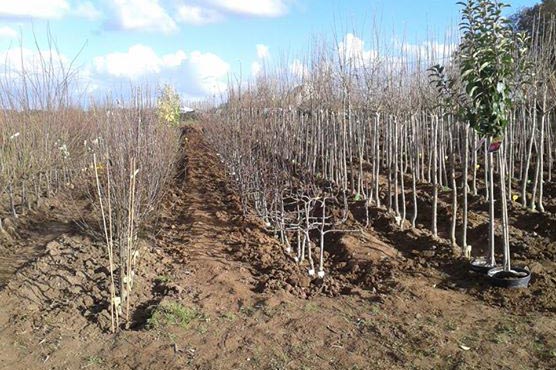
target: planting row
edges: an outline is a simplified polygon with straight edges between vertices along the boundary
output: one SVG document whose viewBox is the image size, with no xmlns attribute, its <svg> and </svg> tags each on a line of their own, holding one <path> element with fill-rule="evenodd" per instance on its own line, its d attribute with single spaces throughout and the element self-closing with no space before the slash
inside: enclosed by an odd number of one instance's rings
<svg viewBox="0 0 556 370">
<path fill-rule="evenodd" d="M 424 219 L 434 236 L 438 236 L 438 193 L 450 192 L 451 198 L 451 242 L 468 258 L 473 251 L 467 241 L 468 217 L 468 195 L 479 196 L 490 203 L 489 251 L 487 258 L 476 261 L 480 266 L 495 267 L 494 217 L 500 218 L 504 243 L 504 269 L 510 270 L 508 207 L 522 206 L 533 212 L 555 211 L 546 209 L 545 185 L 553 180 L 556 151 L 556 72 L 552 62 L 555 52 L 553 28 L 531 37 L 514 33 L 510 25 L 500 14 L 501 4 L 490 2 L 487 8 L 475 1 L 468 1 L 462 14 L 462 41 L 456 54 L 439 56 L 430 50 L 414 57 L 381 55 L 369 60 L 364 54 L 346 54 L 339 43 L 315 47 L 302 76 L 268 72 L 250 86 L 230 86 L 228 103 L 204 126 L 209 137 L 238 184 L 245 209 L 252 207 L 270 229 L 277 234 L 289 251 L 294 250 L 297 263 L 308 261 L 309 275 L 315 274 L 312 248 L 319 250 L 318 277 L 324 276 L 323 261 L 326 233 L 350 228 L 341 225 L 346 221 L 349 202 L 364 202 L 369 224 L 368 206 L 384 207 L 395 216 L 400 228 L 413 227 L 421 220 L 416 188 L 429 183 L 431 191 L 430 212 Z M 448 60 L 447 66 L 430 67 L 431 60 Z M 493 54 L 491 45 L 503 43 L 507 46 Z"/>
</svg>

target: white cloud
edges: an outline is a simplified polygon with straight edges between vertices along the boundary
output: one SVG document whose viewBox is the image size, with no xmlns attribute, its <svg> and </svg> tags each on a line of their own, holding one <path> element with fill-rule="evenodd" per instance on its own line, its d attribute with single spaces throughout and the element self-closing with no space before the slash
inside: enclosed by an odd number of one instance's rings
<svg viewBox="0 0 556 370">
<path fill-rule="evenodd" d="M 195 51 L 190 54 L 189 63 L 189 67 L 190 71 L 196 80 L 196 83 L 202 92 L 207 93 L 217 93 L 225 91 L 227 87 L 226 78 L 230 69 L 230 65 L 213 53 L 202 53 L 198 51 Z"/>
<path fill-rule="evenodd" d="M 19 48 L 0 51 L 0 78 L 5 79 L 17 87 L 22 75 L 34 81 L 39 85 L 46 83 L 42 78 L 48 74 L 48 81 L 61 80 L 69 75 L 68 74 L 75 71 L 70 71 L 70 59 L 54 50 L 39 50 L 17 47 Z"/>
<path fill-rule="evenodd" d="M 178 6 L 177 11 L 177 15 L 176 19 L 182 22 L 194 25 L 202 25 L 219 22 L 223 17 L 216 11 L 212 9 L 202 7 L 193 5 L 182 4 Z"/>
<path fill-rule="evenodd" d="M 268 59 L 270 57 L 269 48 L 269 47 L 263 44 L 258 44 L 256 45 L 257 57 L 262 60 L 264 59 Z"/>
<path fill-rule="evenodd" d="M 287 0 L 209 0 L 216 7 L 224 11 L 235 14 L 262 17 L 278 17 L 284 15 L 288 12 Z"/>
<path fill-rule="evenodd" d="M 118 29 L 134 31 L 143 31 L 169 33 L 176 31 L 177 27 L 175 22 L 161 5 L 158 0 L 113 0 L 113 5 L 115 12 L 115 18 L 108 24 Z"/>
<path fill-rule="evenodd" d="M 256 77 L 260 75 L 263 70 L 267 60 L 270 58 L 270 53 L 267 46 L 263 44 L 256 44 L 255 47 L 257 51 L 257 60 L 251 63 L 251 76 Z"/>
<path fill-rule="evenodd" d="M 58 19 L 66 15 L 70 8 L 69 4 L 67 0 L 0 0 L 0 18 L 27 18 L 50 19 Z"/>
<path fill-rule="evenodd" d="M 94 6 L 92 2 L 88 1 L 84 1 L 77 4 L 73 10 L 72 13 L 77 16 L 91 20 L 95 20 L 100 18 L 101 16 L 101 12 Z"/>
<path fill-rule="evenodd" d="M 195 25 L 203 25 L 211 23 L 216 23 L 224 20 L 226 15 L 235 15 L 253 17 L 279 17 L 288 13 L 288 4 L 293 0 L 188 0 L 186 1 L 180 0 L 176 8 L 177 15 L 175 20 Z"/>
<path fill-rule="evenodd" d="M 12 28 L 7 26 L 2 26 L 4 27 L 0 27 L 0 39 L 4 38 L 11 39 L 16 38 L 18 34 L 17 31 Z"/>
<path fill-rule="evenodd" d="M 176 53 L 163 55 L 161 58 L 162 62 L 163 67 L 177 67 L 181 65 L 183 61 L 187 60 L 187 55 L 182 50 L 178 50 Z"/>
<path fill-rule="evenodd" d="M 0 71 L 9 74 L 14 73 L 18 74 L 24 71 L 27 74 L 31 75 L 44 74 L 44 68 L 51 69 L 55 72 L 61 72 L 69 66 L 69 59 L 62 54 L 60 54 L 54 50 L 36 50 L 25 48 L 17 48 L 3 51 L 0 51 Z"/>
<path fill-rule="evenodd" d="M 255 77 L 259 76 L 262 71 L 262 66 L 260 62 L 256 61 L 252 63 L 251 68 L 251 73 L 253 77 Z"/>
<path fill-rule="evenodd" d="M 450 56 L 457 48 L 457 44 L 444 43 L 432 41 L 426 41 L 419 44 L 415 44 L 403 43 L 397 40 L 395 42 L 398 46 L 400 50 L 410 58 L 419 57 L 426 60 L 435 61 L 441 60 Z"/>
<path fill-rule="evenodd" d="M 350 65 L 353 67 L 360 68 L 369 65 L 372 61 L 377 59 L 378 53 L 374 50 L 365 50 L 365 41 L 350 33 L 348 33 L 344 39 L 338 44 L 338 52 L 342 62 Z"/>
<path fill-rule="evenodd" d="M 136 79 L 147 74 L 158 73 L 168 64 L 175 66 L 179 57 L 175 56 L 167 56 L 159 57 L 152 48 L 138 44 L 129 48 L 128 52 L 116 52 L 94 58 L 93 63 L 97 73 L 106 74 L 117 77 L 122 77 L 132 79 Z"/>
<path fill-rule="evenodd" d="M 46 108 L 58 104 L 57 100 L 67 87 L 70 94 L 79 95 L 82 86 L 80 82 L 82 75 L 82 71 L 73 66 L 70 59 L 54 50 L 19 48 L 0 51 L 0 79 L 6 89 L 0 91 L 0 95 L 8 94 L 13 98 L 9 100 L 0 99 L 3 107 L 16 108 L 28 105 L 34 108 Z M 60 89 L 62 80 L 64 84 L 64 90 Z M 32 89 L 27 88 L 32 85 Z"/>
<path fill-rule="evenodd" d="M 159 82 L 171 82 L 184 97 L 193 98 L 203 97 L 212 94 L 220 93 L 226 90 L 228 73 L 230 68 L 229 64 L 213 53 L 206 53 L 195 51 L 189 53 L 179 50 L 174 53 L 159 56 L 152 48 L 139 44 L 131 47 L 125 52 L 116 52 L 94 58 L 93 67 L 96 83 L 101 86 L 103 80 L 105 85 L 110 81 L 116 83 L 126 80 L 140 83 L 147 82 L 155 84 Z"/>
<path fill-rule="evenodd" d="M 121 91 L 122 87 L 131 83 L 140 85 L 147 84 L 152 87 L 162 83 L 169 83 L 175 86 L 184 99 L 200 99 L 215 94 L 220 94 L 226 91 L 230 65 L 217 55 L 209 52 L 176 50 L 175 52 L 164 54 L 158 54 L 149 46 L 138 44 L 132 46 L 124 52 L 115 52 L 95 57 L 91 62 L 80 67 L 78 73 L 72 81 L 72 86 L 100 98 L 112 91 Z M 23 71 L 29 78 L 40 78 L 44 73 L 45 64 L 54 73 L 53 78 L 61 81 L 67 72 L 71 64 L 71 60 L 65 56 L 54 51 L 44 50 L 39 51 L 25 48 L 17 48 L 12 50 L 0 51 L 0 79 L 14 85 L 9 89 L 16 89 L 20 77 Z"/>
<path fill-rule="evenodd" d="M 254 77 L 258 77 L 264 69 L 264 66 L 270 58 L 269 46 L 262 44 L 257 44 L 256 47 L 257 60 L 254 61 L 251 65 L 251 75 Z"/>
</svg>

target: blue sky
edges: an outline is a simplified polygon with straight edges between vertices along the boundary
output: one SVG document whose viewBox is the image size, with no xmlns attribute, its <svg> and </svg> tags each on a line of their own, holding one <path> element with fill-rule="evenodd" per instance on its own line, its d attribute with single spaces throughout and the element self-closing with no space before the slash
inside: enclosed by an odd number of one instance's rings
<svg viewBox="0 0 556 370">
<path fill-rule="evenodd" d="M 82 79 L 91 93 L 102 94 L 130 83 L 173 83 L 185 99 L 198 99 L 217 93 L 225 88 L 229 76 L 241 76 L 246 79 L 256 76 L 264 65 L 280 64 L 293 66 L 302 61 L 314 39 L 321 38 L 343 42 L 362 53 L 372 53 L 372 36 L 378 32 L 386 43 L 404 39 L 408 44 L 418 46 L 433 38 L 443 44 L 445 32 L 455 29 L 459 19 L 459 8 L 454 0 L 166 0 L 0 0 L 0 65 L 7 61 L 11 65 L 19 63 L 21 51 L 29 64 L 36 63 L 37 49 L 34 44 L 33 32 L 36 36 L 40 49 L 48 49 L 46 33 L 49 28 L 58 50 L 57 58 L 67 65 L 79 52 L 77 59 Z M 512 0 L 509 12 L 535 4 L 535 0 Z"/>
</svg>

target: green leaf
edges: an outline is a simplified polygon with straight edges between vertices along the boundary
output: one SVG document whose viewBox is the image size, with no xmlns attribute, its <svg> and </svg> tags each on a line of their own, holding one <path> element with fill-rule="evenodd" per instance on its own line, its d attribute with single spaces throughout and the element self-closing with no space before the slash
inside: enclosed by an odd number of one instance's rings
<svg viewBox="0 0 556 370">
<path fill-rule="evenodd" d="M 462 79 L 467 79 L 465 78 L 472 74 L 475 71 L 472 69 L 467 69 L 469 70 L 464 70 L 461 76 Z"/>
<path fill-rule="evenodd" d="M 481 71 L 485 69 L 487 67 L 491 65 L 491 62 L 490 61 L 486 61 L 488 62 L 484 62 L 479 68 L 479 71 Z"/>
</svg>

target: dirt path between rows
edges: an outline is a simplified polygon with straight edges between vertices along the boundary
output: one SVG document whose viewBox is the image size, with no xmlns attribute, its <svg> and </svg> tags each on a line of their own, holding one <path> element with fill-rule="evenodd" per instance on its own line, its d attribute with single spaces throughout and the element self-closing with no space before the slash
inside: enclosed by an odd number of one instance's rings
<svg viewBox="0 0 556 370">
<path fill-rule="evenodd" d="M 184 179 L 177 182 L 181 184 L 172 195 L 171 208 L 164 210 L 161 222 L 161 228 L 157 243 L 174 257 L 178 261 L 184 261 L 187 268 L 181 281 L 189 286 L 188 280 L 194 280 L 194 286 L 196 301 L 201 303 L 203 307 L 214 309 L 223 305 L 239 307 L 251 300 L 255 281 L 247 265 L 232 258 L 232 247 L 239 244 L 239 210 L 234 202 L 233 195 L 217 171 L 213 155 L 200 139 L 198 133 L 187 136 L 184 150 L 187 155 Z"/>
<path fill-rule="evenodd" d="M 144 237 L 136 294 L 132 329 L 113 335 L 108 333 L 106 309 L 106 275 L 102 245 L 81 234 L 65 234 L 48 244 L 42 256 L 17 272 L 0 294 L 0 369 L 419 369 L 556 369 L 556 319 L 553 313 L 514 311 L 486 304 L 462 288 L 442 288 L 444 276 L 425 274 L 403 267 L 413 260 L 398 255 L 395 245 L 380 240 L 372 229 L 361 235 L 350 235 L 338 240 L 334 255 L 328 255 L 339 267 L 327 266 L 329 273 L 323 282 L 309 279 L 304 269 L 296 265 L 275 239 L 252 217 L 243 218 L 237 194 L 216 154 L 206 144 L 199 129 L 188 129 L 185 134 L 182 170 L 163 201 L 158 221 Z"/>
</svg>

